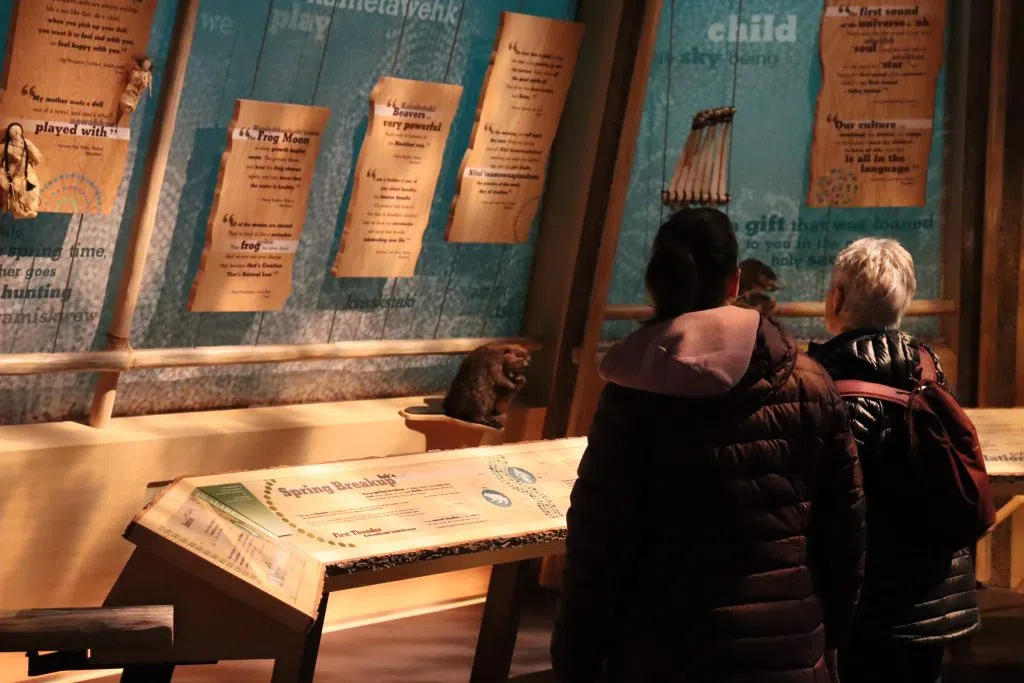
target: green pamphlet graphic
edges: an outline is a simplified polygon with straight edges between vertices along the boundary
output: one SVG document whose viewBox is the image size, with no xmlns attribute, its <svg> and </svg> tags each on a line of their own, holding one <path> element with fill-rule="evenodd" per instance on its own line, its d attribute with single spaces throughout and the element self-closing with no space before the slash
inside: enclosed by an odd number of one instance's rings
<svg viewBox="0 0 1024 683">
<path fill-rule="evenodd" d="M 219 503 L 227 507 L 234 512 L 245 517 L 277 537 L 285 537 L 291 535 L 291 529 L 268 510 L 266 506 L 244 486 L 240 483 L 225 484 L 202 487 L 200 490 Z"/>
</svg>

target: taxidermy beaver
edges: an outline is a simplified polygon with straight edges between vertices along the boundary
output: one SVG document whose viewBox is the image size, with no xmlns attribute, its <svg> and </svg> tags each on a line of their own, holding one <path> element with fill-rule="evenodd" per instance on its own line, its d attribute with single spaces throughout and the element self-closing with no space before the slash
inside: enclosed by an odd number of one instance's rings
<svg viewBox="0 0 1024 683">
<path fill-rule="evenodd" d="M 744 307 L 758 309 L 763 315 L 770 316 L 774 313 L 776 305 L 774 294 L 781 289 L 776 273 L 771 267 L 756 259 L 748 259 L 739 264 L 740 270 L 740 281 L 739 294 L 734 304 Z"/>
<path fill-rule="evenodd" d="M 466 357 L 451 385 L 443 403 L 444 414 L 452 418 L 500 429 L 504 427 L 502 421 L 512 400 L 527 383 L 524 374 L 530 365 L 530 352 L 522 346 L 511 344 L 491 344 L 476 349 Z"/>
</svg>

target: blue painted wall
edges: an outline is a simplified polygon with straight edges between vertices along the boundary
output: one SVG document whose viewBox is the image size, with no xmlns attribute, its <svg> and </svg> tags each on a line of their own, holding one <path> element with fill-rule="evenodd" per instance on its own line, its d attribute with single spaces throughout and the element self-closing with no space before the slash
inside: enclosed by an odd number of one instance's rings
<svg viewBox="0 0 1024 683">
<path fill-rule="evenodd" d="M 653 236 L 667 213 L 660 203 L 660 193 L 670 181 L 696 110 L 736 104 L 731 189 L 733 199 L 727 210 L 738 232 L 742 258 L 757 258 L 773 266 L 786 288 L 779 300 L 821 301 L 830 268 L 827 264 L 844 244 L 863 236 L 890 236 L 899 239 L 915 256 L 920 298 L 936 298 L 940 292 L 945 68 L 939 78 L 926 207 L 883 209 L 809 209 L 805 201 L 815 105 L 821 82 L 819 32 L 824 0 L 666 0 L 659 33 L 609 299 L 610 304 L 644 304 L 643 274 Z M 796 22 L 796 42 L 741 43 L 714 42 L 721 34 L 713 28 L 735 15 L 747 22 L 754 15 L 774 15 L 776 27 L 792 15 Z M 803 231 L 774 235 L 756 234 L 756 222 L 775 216 Z M 825 334 L 820 321 L 788 320 L 790 330 L 805 337 Z M 605 339 L 617 339 L 632 330 L 631 323 L 606 323 Z M 913 320 L 909 325 L 922 334 L 933 335 L 938 328 L 935 320 Z"/>
<path fill-rule="evenodd" d="M 534 245 L 454 245 L 444 242 L 443 230 L 502 10 L 572 19 L 576 0 L 432 0 L 430 17 L 403 17 L 351 8 L 358 3 L 327 0 L 203 0 L 155 231 L 133 329 L 133 344 L 141 348 L 268 344 L 293 344 L 362 339 L 439 338 L 519 334 Z M 270 314 L 192 314 L 185 305 L 201 252 L 220 161 L 236 97 L 327 106 L 332 114 L 319 161 L 305 228 L 296 259 L 293 294 L 284 311 Z M 350 193 L 352 171 L 366 127 L 369 90 L 381 75 L 463 84 L 464 94 L 449 144 L 416 277 L 409 279 L 337 280 L 330 273 Z M 72 289 L 68 301 L 0 299 L 0 352 L 72 351 L 103 348 L 131 224 L 156 99 L 147 99 L 134 118 L 132 153 L 112 216 L 44 216 L 29 222 L 0 221 L 0 286 L 25 286 L 26 267 L 40 271 L 31 282 Z M 115 413 L 128 414 L 415 394 L 443 389 L 459 359 L 423 358 L 153 371 L 129 374 L 123 378 Z M 81 418 L 88 410 L 94 379 L 84 374 L 0 379 L 0 423 Z M 159 89 L 170 36 L 174 2 L 161 0 L 151 40 Z M 0 38 L 7 39 L 11 0 L 0 0 Z"/>
</svg>

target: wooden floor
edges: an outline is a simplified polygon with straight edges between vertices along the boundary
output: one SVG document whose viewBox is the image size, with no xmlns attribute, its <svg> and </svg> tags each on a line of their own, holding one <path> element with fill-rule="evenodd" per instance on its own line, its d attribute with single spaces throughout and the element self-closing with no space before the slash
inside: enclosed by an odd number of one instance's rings
<svg viewBox="0 0 1024 683">
<path fill-rule="evenodd" d="M 473 606 L 326 634 L 323 639 L 315 679 L 317 683 L 466 683 L 469 679 L 482 606 Z M 974 639 L 970 653 L 951 658 L 942 683 L 1024 683 L 1024 598 L 1013 596 L 1008 601 L 992 592 L 986 595 L 986 631 Z M 554 600 L 551 596 L 539 596 L 523 618 L 512 673 L 519 683 L 552 683 L 548 651 Z M 271 667 L 270 662 L 227 662 L 215 666 L 179 668 L 173 683 L 261 683 L 270 681 Z M 117 677 L 102 678 L 102 683 L 116 683 Z"/>
<path fill-rule="evenodd" d="M 324 634 L 315 676 L 315 683 L 468 683 L 483 605 L 448 610 L 428 615 Z M 548 671 L 550 664 L 548 652 L 553 605 L 550 600 L 539 600 L 522 619 L 512 673 L 522 683 L 555 683 Z M 266 683 L 271 679 L 271 662 L 227 662 L 212 666 L 178 668 L 173 683 Z M 101 678 L 102 683 L 116 683 L 117 677 Z"/>
</svg>

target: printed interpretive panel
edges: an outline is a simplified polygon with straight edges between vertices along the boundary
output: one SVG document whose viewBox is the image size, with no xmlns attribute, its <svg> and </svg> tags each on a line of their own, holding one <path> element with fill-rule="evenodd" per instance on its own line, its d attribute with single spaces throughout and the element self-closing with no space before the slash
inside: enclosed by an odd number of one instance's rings
<svg viewBox="0 0 1024 683">
<path fill-rule="evenodd" d="M 229 132 L 229 145 L 223 157 L 214 206 L 209 219 L 205 248 L 191 294 L 189 309 L 196 312 L 280 311 L 291 293 L 293 261 L 305 219 L 309 193 L 329 112 L 326 108 L 241 100 L 236 104 L 236 115 Z"/>
<path fill-rule="evenodd" d="M 927 178 L 933 133 L 937 80 L 943 60 L 947 0 L 933 0 L 878 2 L 868 5 L 854 5 L 838 0 L 828 0 L 821 28 L 822 89 L 819 96 L 810 165 L 809 207 L 909 207 L 926 205 Z"/>
<path fill-rule="evenodd" d="M 477 547 L 488 542 L 561 532 L 586 439 L 568 439 L 544 442 L 239 473 L 182 479 L 162 494 L 130 527 L 126 537 L 142 546 L 157 537 L 185 549 L 278 601 L 308 615 L 315 614 L 323 568 L 330 565 L 344 572 L 373 567 L 376 559 L 413 556 L 425 550 Z"/>
<path fill-rule="evenodd" d="M 12 124 L 21 124 L 25 137 L 37 147 L 43 160 L 33 167 L 38 177 L 41 212 L 57 213 L 109 214 L 113 210 L 128 156 L 130 133 L 130 114 L 122 111 L 121 101 L 139 61 L 145 57 L 158 0 L 16 0 L 0 106 L 0 126 L 5 132 Z M 149 83 L 148 76 L 143 76 L 142 84 Z"/>
<path fill-rule="evenodd" d="M 449 242 L 521 244 L 527 242 L 543 193 L 546 167 L 573 77 L 584 30 L 583 24 L 504 12 L 471 143 L 460 170 L 458 187 L 446 236 Z"/>
<path fill-rule="evenodd" d="M 335 277 L 413 277 L 422 247 L 423 237 L 429 221 L 446 144 L 462 93 L 461 86 L 382 77 L 371 93 L 368 128 L 355 172 L 354 185 L 346 222 L 333 271 Z"/>
</svg>

